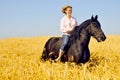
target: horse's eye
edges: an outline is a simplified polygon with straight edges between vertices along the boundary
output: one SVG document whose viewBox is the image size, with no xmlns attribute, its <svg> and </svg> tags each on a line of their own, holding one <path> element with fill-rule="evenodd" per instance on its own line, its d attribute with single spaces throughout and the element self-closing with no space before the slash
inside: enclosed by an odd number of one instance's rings
<svg viewBox="0 0 120 80">
<path fill-rule="evenodd" d="M 98 25 L 96 23 L 92 23 L 92 26 L 98 28 Z"/>
</svg>

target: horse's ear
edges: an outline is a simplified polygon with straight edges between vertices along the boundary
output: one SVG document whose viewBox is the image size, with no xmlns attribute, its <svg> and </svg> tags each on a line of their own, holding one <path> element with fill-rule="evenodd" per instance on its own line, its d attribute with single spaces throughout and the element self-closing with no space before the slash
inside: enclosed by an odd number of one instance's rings
<svg viewBox="0 0 120 80">
<path fill-rule="evenodd" d="M 95 18 L 96 21 L 98 19 L 98 15 L 96 15 Z"/>
<path fill-rule="evenodd" d="M 92 21 L 94 18 L 92 14 L 91 19 Z"/>
</svg>

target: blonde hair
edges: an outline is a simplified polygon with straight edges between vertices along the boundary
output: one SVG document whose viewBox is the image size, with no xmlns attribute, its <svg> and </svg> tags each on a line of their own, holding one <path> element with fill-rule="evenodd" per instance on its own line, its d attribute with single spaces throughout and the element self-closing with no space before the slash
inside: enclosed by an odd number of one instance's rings
<svg viewBox="0 0 120 80">
<path fill-rule="evenodd" d="M 72 6 L 66 5 L 68 6 L 64 6 L 62 9 L 62 13 L 67 14 L 64 12 L 68 9 L 66 8 L 72 8 Z"/>
</svg>

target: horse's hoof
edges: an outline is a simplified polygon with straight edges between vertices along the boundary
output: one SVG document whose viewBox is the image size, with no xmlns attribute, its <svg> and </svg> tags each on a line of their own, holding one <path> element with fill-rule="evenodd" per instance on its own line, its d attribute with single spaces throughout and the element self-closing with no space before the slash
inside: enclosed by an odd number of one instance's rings
<svg viewBox="0 0 120 80">
<path fill-rule="evenodd" d="M 58 59 L 54 59 L 54 62 L 60 62 L 60 60 Z"/>
</svg>

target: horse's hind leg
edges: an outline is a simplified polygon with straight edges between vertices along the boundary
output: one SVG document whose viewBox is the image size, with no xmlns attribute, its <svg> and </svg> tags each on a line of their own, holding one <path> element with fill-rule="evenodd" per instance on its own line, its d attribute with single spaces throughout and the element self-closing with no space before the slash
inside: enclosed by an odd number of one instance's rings
<svg viewBox="0 0 120 80">
<path fill-rule="evenodd" d="M 54 54 L 56 54 L 54 52 L 50 52 L 49 54 L 49 58 L 53 60 L 57 58 L 56 57 Z"/>
<path fill-rule="evenodd" d="M 47 48 L 44 48 L 41 58 L 42 61 L 45 61 L 49 59 L 49 52 L 45 49 Z"/>
</svg>

